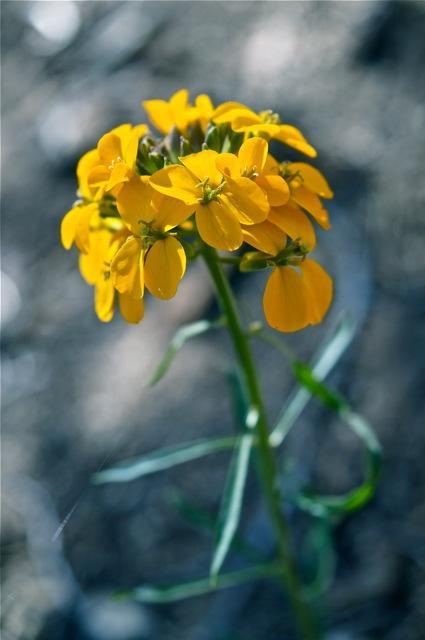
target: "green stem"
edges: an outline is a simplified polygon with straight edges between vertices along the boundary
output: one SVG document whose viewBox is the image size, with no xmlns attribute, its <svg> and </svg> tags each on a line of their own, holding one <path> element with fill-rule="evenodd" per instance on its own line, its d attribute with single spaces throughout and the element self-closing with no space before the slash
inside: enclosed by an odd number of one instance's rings
<svg viewBox="0 0 425 640">
<path fill-rule="evenodd" d="M 312 612 L 303 597 L 301 586 L 291 548 L 289 532 L 281 507 L 281 498 L 278 483 L 277 467 L 272 449 L 269 443 L 269 434 L 267 425 L 265 409 L 249 342 L 240 321 L 234 297 L 216 251 L 207 245 L 203 245 L 201 251 L 210 274 L 215 285 L 218 300 L 227 319 L 227 325 L 240 366 L 243 373 L 251 405 L 257 408 L 259 415 L 257 426 L 258 450 L 262 485 L 270 517 L 275 533 L 279 558 L 282 568 L 282 579 L 290 597 L 295 616 L 301 636 L 307 640 L 317 640 L 320 636 Z"/>
</svg>

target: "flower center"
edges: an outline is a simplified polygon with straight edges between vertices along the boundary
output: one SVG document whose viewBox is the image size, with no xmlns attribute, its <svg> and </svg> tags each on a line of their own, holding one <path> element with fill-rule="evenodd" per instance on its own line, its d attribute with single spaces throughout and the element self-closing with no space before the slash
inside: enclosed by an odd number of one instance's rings
<svg viewBox="0 0 425 640">
<path fill-rule="evenodd" d="M 280 118 L 279 114 L 276 113 L 271 110 L 266 110 L 259 113 L 261 119 L 264 124 L 281 124 Z"/>
<path fill-rule="evenodd" d="M 222 191 L 225 186 L 225 181 L 223 177 L 221 184 L 216 187 L 212 187 L 209 183 L 209 178 L 208 176 L 195 186 L 202 189 L 202 196 L 198 200 L 201 204 L 206 205 L 213 201 L 218 199 Z"/>
</svg>

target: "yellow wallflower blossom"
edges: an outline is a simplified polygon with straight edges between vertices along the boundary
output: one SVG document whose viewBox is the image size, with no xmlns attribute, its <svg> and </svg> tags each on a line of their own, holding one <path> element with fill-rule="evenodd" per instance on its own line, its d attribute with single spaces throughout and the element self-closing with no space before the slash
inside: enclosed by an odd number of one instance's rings
<svg viewBox="0 0 425 640">
<path fill-rule="evenodd" d="M 249 108 L 242 104 L 237 102 L 225 102 L 217 107 L 212 115 L 212 119 L 216 124 L 229 123 L 234 131 L 255 134 L 253 135 L 265 134 L 271 138 L 276 139 L 310 157 L 317 157 L 317 152 L 303 135 L 300 130 L 291 125 L 281 123 L 278 115 L 270 111 L 263 111 L 258 114 Z"/>
<path fill-rule="evenodd" d="M 148 127 L 144 124 L 133 127 L 131 124 L 124 124 L 105 134 L 99 141 L 97 147 L 98 162 L 91 170 L 88 177 L 89 184 L 93 187 L 103 188 L 106 191 L 111 191 L 115 187 L 125 182 L 134 174 L 139 140 L 148 131 Z"/>
<path fill-rule="evenodd" d="M 184 249 L 178 239 L 168 233 L 192 214 L 191 208 L 176 200 L 162 195 L 152 188 L 147 177 L 138 177 L 134 176 L 123 186 L 117 198 L 117 206 L 122 218 L 132 233 L 113 258 L 111 266 L 112 280 L 117 290 L 137 298 L 143 295 L 145 285 L 151 294 L 162 299 L 168 299 L 174 296 L 186 269 L 186 257 Z"/>
<path fill-rule="evenodd" d="M 275 171 L 271 170 L 268 151 L 268 142 L 262 138 L 254 137 L 245 141 L 240 148 L 237 156 L 230 153 L 221 153 L 217 159 L 217 166 L 229 182 L 229 178 L 236 178 L 241 176 L 251 178 L 265 192 L 270 206 L 279 206 L 287 203 L 290 196 L 289 188 L 285 180 Z"/>
<path fill-rule="evenodd" d="M 65 215 L 61 224 L 61 240 L 64 248 L 70 249 L 74 243 L 80 251 L 87 253 L 89 246 L 89 233 L 90 221 L 98 215 L 99 211 L 98 202 L 102 195 L 103 190 L 89 184 L 89 174 L 99 162 L 98 154 L 96 148 L 84 154 L 79 161 L 77 166 L 78 194 L 82 200 L 76 203 Z"/>
<path fill-rule="evenodd" d="M 285 259 L 286 235 L 268 220 L 259 224 L 244 229 L 244 240 L 258 250 L 275 258 L 282 255 L 282 263 L 275 266 L 267 282 L 264 293 L 263 302 L 264 313 L 269 324 L 278 331 L 289 332 L 297 331 L 311 324 L 316 324 L 322 320 L 331 303 L 333 287 L 331 278 L 317 262 L 304 257 L 304 249 L 298 254 L 296 250 L 291 255 L 290 244 L 287 258 Z"/>
<path fill-rule="evenodd" d="M 217 166 L 218 152 L 207 150 L 180 158 L 182 165 L 169 166 L 155 173 L 151 178 L 151 185 L 160 192 L 180 200 L 192 208 L 195 213 L 197 229 L 202 239 L 208 244 L 218 249 L 227 250 L 237 249 L 242 243 L 242 224 L 250 225 L 265 219 L 269 211 L 269 206 L 265 194 L 253 181 L 246 177 L 224 178 Z"/>
<path fill-rule="evenodd" d="M 293 332 L 321 322 L 329 307 L 332 300 L 333 290 L 332 279 L 318 263 L 310 259 L 304 259 L 297 267 L 288 265 L 276 267 L 272 272 L 267 282 L 263 298 L 263 306 L 266 319 L 271 326 L 281 332 Z"/>
<path fill-rule="evenodd" d="M 285 176 L 290 188 L 291 195 L 290 202 L 291 206 L 295 208 L 301 208 L 309 213 L 323 229 L 327 230 L 331 227 L 327 210 L 323 206 L 320 198 L 332 199 L 333 193 L 323 175 L 316 169 L 310 165 L 303 163 L 285 163 L 281 172 Z"/>
<path fill-rule="evenodd" d="M 186 269 L 186 253 L 192 260 L 201 254 L 208 261 L 204 243 L 218 250 L 235 251 L 245 242 L 257 251 L 244 252 L 234 260 L 244 272 L 272 268 L 264 294 L 264 311 L 269 324 L 281 331 L 294 331 L 321 320 L 332 299 L 332 281 L 323 269 L 307 256 L 316 246 L 316 234 L 310 216 L 324 229 L 330 229 L 329 216 L 321 200 L 334 197 L 327 181 L 317 169 L 303 162 L 278 162 L 269 152 L 268 139 L 277 139 L 313 158 L 317 153 L 297 128 L 281 123 L 279 116 L 269 111 L 257 113 L 239 102 L 225 102 L 215 109 L 208 94 L 197 95 L 192 105 L 187 89 L 180 89 L 168 100 L 149 100 L 143 103 L 150 118 L 162 136 L 150 134 L 140 141 L 148 132 L 147 125 L 120 125 L 101 137 L 96 148 L 83 155 L 77 166 L 78 200 L 63 218 L 61 225 L 62 244 L 67 250 L 75 244 L 80 253 L 80 269 L 83 277 L 95 290 L 95 307 L 98 317 L 105 322 L 112 318 L 116 298 L 125 319 L 136 324 L 142 319 L 145 288 L 157 298 L 168 299 L 174 296 Z M 228 260 L 227 256 L 216 256 L 216 260 Z"/>
<path fill-rule="evenodd" d="M 181 89 L 171 96 L 170 101 L 162 100 L 147 100 L 142 103 L 144 108 L 155 127 L 164 134 L 167 134 L 175 127 L 183 134 L 187 133 L 188 127 L 198 121 L 203 131 L 205 132 L 213 112 L 213 105 L 208 95 L 204 94 L 198 95 L 195 100 L 195 107 L 189 103 L 189 93 L 187 89 Z"/>
<path fill-rule="evenodd" d="M 100 227 L 91 233 L 90 249 L 88 253 L 80 255 L 79 265 L 81 274 L 85 281 L 94 287 L 94 296 L 95 310 L 98 317 L 102 322 L 109 322 L 114 315 L 115 297 L 116 292 L 110 275 L 110 265 L 112 257 L 127 238 L 128 232 L 124 230 L 114 233 L 104 227 Z M 144 312 L 143 301 L 142 297 L 136 298 L 131 296 L 127 293 L 118 293 L 118 300 L 121 313 L 125 320 L 130 323 L 138 323 L 143 317 Z"/>
</svg>

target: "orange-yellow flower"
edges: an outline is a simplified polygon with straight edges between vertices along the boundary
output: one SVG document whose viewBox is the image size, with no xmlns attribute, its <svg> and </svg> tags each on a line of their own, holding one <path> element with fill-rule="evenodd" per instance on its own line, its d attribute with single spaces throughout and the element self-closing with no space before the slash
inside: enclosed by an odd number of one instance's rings
<svg viewBox="0 0 425 640">
<path fill-rule="evenodd" d="M 183 134 L 187 133 L 188 127 L 197 121 L 199 121 L 201 128 L 205 131 L 213 110 L 213 105 L 208 95 L 204 94 L 199 95 L 195 100 L 195 107 L 189 103 L 189 93 L 187 89 L 181 89 L 171 96 L 170 101 L 162 100 L 147 100 L 142 103 L 144 108 L 155 127 L 164 134 L 167 134 L 175 127 Z"/>
<path fill-rule="evenodd" d="M 64 248 L 70 249 L 74 242 L 79 250 L 86 253 L 89 248 L 89 230 L 91 220 L 98 216 L 99 210 L 99 201 L 102 195 L 102 191 L 97 187 L 90 185 L 88 178 L 90 173 L 99 162 L 97 150 L 91 150 L 83 155 L 79 161 L 77 166 L 78 194 L 81 200 L 74 204 L 72 208 L 66 213 L 61 223 L 61 240 Z"/>
<path fill-rule="evenodd" d="M 270 206 L 279 206 L 287 203 L 290 196 L 289 188 L 285 180 L 274 170 L 274 166 L 270 164 L 270 158 L 268 152 L 268 144 L 265 139 L 258 137 L 254 137 L 245 141 L 241 146 L 237 155 L 230 153 L 223 153 L 218 156 L 217 161 L 217 166 L 227 180 L 231 178 L 246 177 L 252 180 L 265 192 Z"/>
<path fill-rule="evenodd" d="M 191 208 L 176 200 L 162 195 L 153 189 L 149 183 L 149 178 L 135 176 L 124 184 L 117 198 L 117 206 L 123 220 L 132 233 L 115 254 L 111 264 L 112 281 L 119 292 L 128 294 L 136 299 L 142 297 L 145 285 L 151 294 L 162 299 L 168 299 L 174 296 L 186 269 L 186 257 L 184 249 L 178 239 L 169 232 L 188 218 L 192 212 Z"/>
<path fill-rule="evenodd" d="M 242 224 L 249 225 L 265 220 L 269 211 L 269 205 L 265 194 L 253 181 L 246 177 L 224 178 L 217 166 L 219 154 L 211 149 L 179 158 L 183 165 L 171 165 L 155 173 L 151 178 L 151 185 L 161 193 L 175 198 L 185 203 L 195 212 L 196 225 L 201 238 L 208 244 L 218 249 L 227 250 L 236 250 L 242 243 Z"/>
<path fill-rule="evenodd" d="M 332 279 L 318 263 L 310 259 L 305 259 L 296 267 L 288 265 L 275 267 L 267 282 L 263 298 L 263 307 L 267 321 L 274 329 L 284 332 L 293 332 L 314 324 L 321 322 L 332 301 L 333 289 Z"/>
<path fill-rule="evenodd" d="M 263 308 L 267 321 L 273 328 L 283 332 L 292 332 L 297 331 L 309 325 L 317 324 L 322 320 L 328 309 L 332 300 L 333 285 L 332 280 L 323 268 L 315 261 L 305 257 L 306 249 L 298 250 L 298 244 L 287 245 L 287 236 L 268 220 L 260 224 L 244 229 L 244 240 L 258 250 L 275 259 L 277 263 L 268 279 L 263 296 Z M 294 251 L 290 252 L 293 245 Z"/>
<path fill-rule="evenodd" d="M 234 131 L 257 135 L 265 134 L 271 138 L 276 139 L 310 157 L 317 157 L 317 152 L 303 135 L 299 129 L 291 125 L 281 123 L 278 115 L 270 111 L 263 111 L 258 114 L 249 108 L 242 104 L 237 102 L 225 102 L 217 107 L 212 115 L 212 119 L 216 124 L 229 123 Z"/>
<path fill-rule="evenodd" d="M 106 191 L 110 191 L 128 180 L 135 172 L 135 167 L 136 163 L 139 139 L 148 131 L 148 126 L 143 124 L 134 127 L 129 124 L 125 124 L 116 128 L 102 136 L 97 145 L 97 154 L 98 162 L 91 170 L 88 177 L 88 181 L 92 188 L 98 187 Z"/>
<path fill-rule="evenodd" d="M 114 315 L 115 299 L 116 292 L 111 277 L 110 269 L 111 259 L 118 249 L 125 241 L 128 235 L 127 231 L 123 229 L 114 233 L 102 226 L 92 231 L 89 252 L 80 255 L 79 265 L 81 274 L 85 281 L 94 287 L 94 303 L 97 316 L 103 322 L 109 322 Z M 143 317 L 144 312 L 143 299 L 133 297 L 126 292 L 118 294 L 119 307 L 122 315 L 128 323 L 138 323 Z"/>
</svg>

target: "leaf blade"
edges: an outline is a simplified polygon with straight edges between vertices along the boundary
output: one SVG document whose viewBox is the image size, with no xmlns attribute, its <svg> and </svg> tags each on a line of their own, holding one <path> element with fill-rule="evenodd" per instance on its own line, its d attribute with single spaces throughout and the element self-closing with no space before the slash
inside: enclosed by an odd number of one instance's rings
<svg viewBox="0 0 425 640">
<path fill-rule="evenodd" d="M 93 476 L 93 483 L 100 484 L 111 482 L 128 482 L 150 474 L 165 470 L 170 468 L 214 453 L 233 448 L 238 439 L 236 436 L 199 440 L 161 449 L 132 460 L 125 461 L 114 467 L 100 471 Z"/>
<path fill-rule="evenodd" d="M 168 370 L 177 354 L 189 339 L 196 337 L 210 330 L 224 326 L 224 321 L 221 319 L 214 321 L 202 320 L 180 327 L 171 340 L 158 366 L 149 381 L 148 386 L 152 387 L 162 379 Z"/>
<path fill-rule="evenodd" d="M 275 563 L 262 564 L 226 573 L 219 576 L 216 584 L 212 584 L 210 578 L 204 578 L 177 585 L 167 586 L 161 586 L 145 585 L 134 589 L 117 592 L 116 598 L 130 598 L 140 602 L 160 604 L 179 601 L 191 597 L 203 595 L 216 591 L 220 589 L 232 587 L 253 580 L 269 577 L 276 577 L 282 574 L 283 568 Z"/>
</svg>

